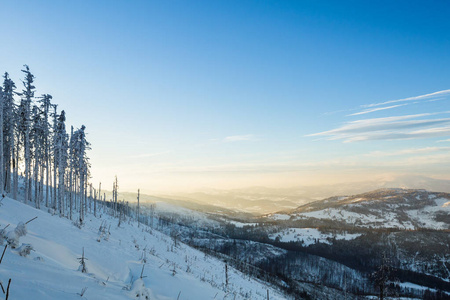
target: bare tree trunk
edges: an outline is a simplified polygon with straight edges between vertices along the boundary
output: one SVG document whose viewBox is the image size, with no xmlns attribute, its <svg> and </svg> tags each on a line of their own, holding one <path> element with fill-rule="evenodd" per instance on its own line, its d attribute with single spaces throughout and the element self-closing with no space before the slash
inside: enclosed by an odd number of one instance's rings
<svg viewBox="0 0 450 300">
<path fill-rule="evenodd" d="M 139 204 L 140 198 L 140 191 L 138 188 L 137 204 L 137 215 L 138 227 L 140 227 L 140 202 Z"/>
<path fill-rule="evenodd" d="M 72 167 L 71 165 L 69 172 L 69 219 L 72 220 L 72 216 L 73 202 L 73 176 Z"/>
<path fill-rule="evenodd" d="M 89 213 L 92 213 L 92 203 L 93 189 L 92 184 L 93 183 L 89 184 Z"/>
<path fill-rule="evenodd" d="M 46 171 L 46 186 L 45 191 L 46 189 L 45 195 L 46 193 L 45 204 L 47 208 L 49 204 L 49 186 L 50 184 L 49 173 L 50 175 L 49 170 L 50 166 L 49 162 L 49 158 L 48 149 L 46 149 L 47 153 L 46 158 L 46 167 L 45 165 Z"/>
<path fill-rule="evenodd" d="M 41 173 L 40 172 L 40 177 L 39 194 L 39 199 L 40 203 L 43 202 L 44 196 L 43 194 L 44 190 L 44 169 L 45 168 L 41 167 L 40 171 Z"/>
<path fill-rule="evenodd" d="M 57 176 L 56 157 L 54 157 L 53 172 L 53 192 L 52 207 L 55 211 L 57 208 Z"/>
<path fill-rule="evenodd" d="M 4 129 L 3 114 L 4 100 L 3 93 L 0 93 L 0 124 L 1 128 L 0 133 L 0 193 L 3 195 L 5 182 L 4 181 L 5 176 L 4 159 L 4 154 L 3 135 Z"/>
<path fill-rule="evenodd" d="M 87 191 L 88 185 L 87 180 L 87 176 L 86 176 L 84 189 L 84 204 L 85 210 L 84 214 L 86 217 L 88 210 L 88 204 Z"/>
<path fill-rule="evenodd" d="M 79 191 L 78 184 L 78 176 L 75 175 L 74 182 L 74 208 L 75 212 L 78 208 L 77 209 L 78 199 L 79 194 L 78 196 Z"/>
<path fill-rule="evenodd" d="M 17 145 L 16 149 L 13 149 L 13 198 L 17 200 L 18 198 L 18 166 L 19 148 Z M 17 143 L 19 142 L 17 138 Z"/>
<path fill-rule="evenodd" d="M 115 180 L 113 183 L 113 191 L 112 195 L 113 207 L 113 215 L 115 218 L 116 214 L 116 209 L 115 194 L 116 185 L 115 187 Z"/>
<path fill-rule="evenodd" d="M 4 158 L 5 166 L 4 165 L 5 170 L 4 189 L 6 193 L 10 193 L 11 191 L 11 174 L 12 176 L 11 170 L 12 166 L 11 165 L 11 154 L 12 156 L 11 150 L 12 150 L 10 145 L 11 141 L 11 135 L 6 136 L 7 140 L 8 138 L 8 143 L 3 147 L 6 147 L 6 153 Z"/>
<path fill-rule="evenodd" d="M 58 200 L 59 212 L 60 216 L 64 216 L 64 199 L 65 189 L 64 176 L 65 172 L 63 166 L 62 147 L 60 147 L 58 157 L 59 161 L 58 176 L 59 174 L 58 189 L 59 193 L 58 194 Z"/>
<path fill-rule="evenodd" d="M 102 201 L 101 200 L 101 181 L 99 184 L 98 196 L 98 200 Z M 96 201 L 97 203 L 97 196 L 96 196 L 94 204 L 94 216 L 96 216 L 97 206 Z"/>
<path fill-rule="evenodd" d="M 50 162 L 49 167 L 49 175 L 50 173 L 49 180 L 49 188 L 48 186 L 49 192 L 49 203 L 47 203 L 47 207 L 52 207 L 53 201 L 52 203 L 53 195 L 53 188 L 52 169 L 52 165 Z"/>
<path fill-rule="evenodd" d="M 24 145 L 24 149 L 25 155 L 24 153 L 25 159 L 25 172 L 24 176 L 25 180 L 25 191 L 24 200 L 25 204 L 29 199 L 30 185 L 29 179 L 30 175 L 30 154 L 29 135 L 29 130 L 27 129 L 25 133 Z"/>
<path fill-rule="evenodd" d="M 80 212 L 80 221 L 81 223 L 84 219 L 84 202 L 83 198 L 84 192 L 84 174 L 82 173 L 80 173 L 80 179 L 79 188 L 80 192 L 79 194 L 80 200 L 80 204 L 79 208 Z"/>
<path fill-rule="evenodd" d="M 97 192 L 94 188 L 94 201 L 93 199 L 94 203 L 94 217 L 96 217 L 97 213 L 96 215 L 97 208 L 96 210 L 97 204 Z"/>
<path fill-rule="evenodd" d="M 38 163 L 39 165 L 38 153 L 35 153 L 35 158 L 34 173 L 34 186 L 35 188 L 34 193 L 35 207 L 38 208 L 39 208 L 38 189 L 38 176 L 39 168 Z"/>
</svg>

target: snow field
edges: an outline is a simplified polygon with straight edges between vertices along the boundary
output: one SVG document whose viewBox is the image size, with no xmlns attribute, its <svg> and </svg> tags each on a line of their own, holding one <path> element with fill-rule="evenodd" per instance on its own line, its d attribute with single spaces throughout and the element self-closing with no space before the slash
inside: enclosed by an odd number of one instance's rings
<svg viewBox="0 0 450 300">
<path fill-rule="evenodd" d="M 0 225 L 3 229 L 8 223 L 11 230 L 20 222 L 39 217 L 27 225 L 28 232 L 26 236 L 20 237 L 20 243 L 30 243 L 34 249 L 28 257 L 19 256 L 16 250 L 8 247 L 0 267 L 0 278 L 5 286 L 11 277 L 10 299 L 79 299 L 83 288 L 87 288 L 82 298 L 89 299 L 154 299 L 158 300 L 177 299 L 266 299 L 268 288 L 272 299 L 286 299 L 283 295 L 263 283 L 250 278 L 228 266 L 229 285 L 225 288 L 225 263 L 179 242 L 175 242 L 168 236 L 145 226 L 138 228 L 135 222 L 124 222 L 117 228 L 118 220 L 104 214 L 99 219 L 87 214 L 84 226 L 80 229 L 73 225 L 70 220 L 38 210 L 11 199 L 5 198 L 0 209 Z M 86 258 L 87 274 L 78 270 L 83 246 Z M 100 237 L 99 228 L 104 223 L 111 233 Z"/>
<path fill-rule="evenodd" d="M 348 240 L 354 239 L 362 235 L 360 234 L 351 234 L 347 233 L 345 234 L 341 234 L 321 233 L 318 229 L 312 228 L 289 228 L 277 233 L 269 235 L 270 239 L 274 240 L 279 236 L 281 242 L 299 242 L 303 241 L 303 246 L 308 246 L 317 242 L 331 244 L 331 239 L 334 238 L 339 240 L 343 239 Z"/>
</svg>

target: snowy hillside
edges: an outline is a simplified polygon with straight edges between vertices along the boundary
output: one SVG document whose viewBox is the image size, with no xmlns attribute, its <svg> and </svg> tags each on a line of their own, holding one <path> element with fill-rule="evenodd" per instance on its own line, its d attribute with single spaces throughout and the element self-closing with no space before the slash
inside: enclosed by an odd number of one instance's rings
<svg viewBox="0 0 450 300">
<path fill-rule="evenodd" d="M 288 228 L 290 229 L 283 230 L 277 233 L 269 235 L 269 238 L 283 242 L 292 242 L 290 241 L 300 242 L 306 246 L 317 243 L 324 243 L 331 244 L 332 239 L 341 240 L 349 240 L 354 239 L 362 235 L 360 234 L 352 234 L 348 233 L 342 234 L 338 234 L 324 233 L 314 228 Z"/>
<path fill-rule="evenodd" d="M 287 219 L 296 220 L 309 219 L 326 220 L 344 223 L 353 227 L 370 228 L 394 228 L 410 230 L 421 228 L 444 230 L 450 229 L 450 194 L 429 192 L 424 190 L 384 189 L 352 196 L 338 197 L 334 197 L 318 201 L 301 206 L 294 210 L 268 216 L 274 220 Z"/>
<path fill-rule="evenodd" d="M 24 222 L 37 216 L 38 218 L 26 225 L 28 233 L 20 238 L 19 244 L 30 244 L 34 250 L 26 257 L 19 255 L 18 249 L 7 248 L 0 269 L 0 277 L 6 289 L 7 282 L 11 277 L 10 299 L 80 299 L 80 294 L 85 290 L 82 298 L 90 299 L 266 299 L 268 288 L 271 299 L 286 299 L 283 295 L 263 284 L 252 279 L 228 266 L 228 287 L 226 286 L 225 263 L 181 243 L 160 232 L 141 225 L 140 229 L 135 222 L 123 222 L 119 228 L 117 220 L 103 213 L 100 218 L 95 218 L 91 215 L 86 216 L 85 223 L 81 229 L 67 219 L 38 210 L 5 197 L 0 208 L 0 225 L 2 229 L 8 225 L 6 232 L 14 230 L 19 222 Z M 86 260 L 87 273 L 81 272 L 78 258 L 82 257 L 83 247 Z"/>
</svg>

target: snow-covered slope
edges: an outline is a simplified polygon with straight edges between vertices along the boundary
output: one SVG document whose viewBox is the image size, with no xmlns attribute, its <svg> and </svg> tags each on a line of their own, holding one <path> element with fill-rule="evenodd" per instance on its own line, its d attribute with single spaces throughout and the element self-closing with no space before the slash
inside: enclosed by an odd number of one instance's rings
<svg viewBox="0 0 450 300">
<path fill-rule="evenodd" d="M 421 228 L 444 230 L 450 229 L 450 194 L 429 192 L 424 190 L 386 189 L 382 189 L 376 191 L 352 196 L 338 197 L 334 197 L 314 202 L 301 206 L 293 210 L 268 216 L 274 220 L 300 220 L 311 219 L 326 220 L 338 222 L 356 227 L 375 228 L 394 228 L 410 230 Z"/>
<path fill-rule="evenodd" d="M 98 218 L 88 215 L 81 229 L 65 218 L 41 211 L 5 197 L 0 208 L 0 223 L 1 229 L 10 224 L 6 231 L 13 230 L 19 222 L 24 222 L 36 216 L 39 217 L 27 225 L 28 233 L 20 239 L 20 244 L 24 243 L 31 244 L 34 249 L 27 257 L 20 256 L 17 250 L 8 247 L 0 267 L 0 279 L 5 287 L 11 277 L 10 299 L 80 299 L 81 291 L 86 288 L 83 298 L 90 299 L 230 299 L 266 299 L 268 288 L 271 299 L 286 299 L 281 294 L 262 283 L 248 277 L 230 267 L 228 268 L 229 284 L 225 287 L 225 263 L 180 243 L 161 233 L 143 226 L 139 228 L 135 222 L 125 222 L 117 228 L 117 220 L 104 213 Z M 79 269 L 79 261 L 83 248 L 86 261 L 87 273 L 82 273 Z M 101 225 L 106 228 L 106 234 L 98 234 Z M 139 278 L 143 269 L 143 279 Z"/>
<path fill-rule="evenodd" d="M 277 240 L 281 242 L 290 242 L 292 241 L 297 242 L 301 242 L 303 246 L 308 246 L 317 242 L 331 244 L 333 239 L 340 240 L 350 240 L 355 238 L 361 236 L 361 234 L 356 234 L 344 233 L 340 234 L 324 233 L 314 228 L 289 228 L 270 235 L 269 236 L 270 239 Z"/>
</svg>

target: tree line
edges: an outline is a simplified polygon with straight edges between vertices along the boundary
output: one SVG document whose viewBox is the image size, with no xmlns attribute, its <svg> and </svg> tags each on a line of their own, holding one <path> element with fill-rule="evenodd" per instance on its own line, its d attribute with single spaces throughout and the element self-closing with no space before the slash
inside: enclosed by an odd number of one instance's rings
<svg viewBox="0 0 450 300">
<path fill-rule="evenodd" d="M 7 194 L 13 198 L 29 204 L 34 203 L 35 207 L 39 208 L 44 205 L 62 216 L 66 216 L 71 220 L 77 212 L 79 216 L 78 221 L 82 224 L 88 207 L 88 202 L 100 195 L 100 190 L 95 190 L 89 181 L 90 175 L 90 165 L 87 153 L 90 148 L 90 144 L 86 138 L 86 129 L 84 125 L 75 130 L 71 125 L 70 135 L 66 128 L 66 116 L 64 110 L 58 111 L 57 104 L 52 102 L 52 96 L 48 94 L 36 95 L 35 77 L 25 64 L 23 69 L 22 90 L 18 91 L 15 83 L 5 71 L 3 78 L 3 84 L 0 88 L 0 123 L 2 127 L 0 131 L 0 190 L 3 196 Z M 94 200 L 94 214 L 96 209 Z"/>
</svg>

